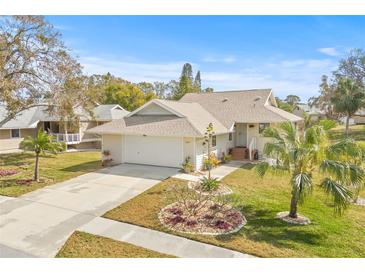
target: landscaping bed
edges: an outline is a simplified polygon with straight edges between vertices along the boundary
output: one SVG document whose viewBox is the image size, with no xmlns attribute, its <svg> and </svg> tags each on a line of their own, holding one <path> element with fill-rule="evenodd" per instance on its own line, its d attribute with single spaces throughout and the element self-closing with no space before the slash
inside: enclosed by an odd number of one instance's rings
<svg viewBox="0 0 365 274">
<path fill-rule="evenodd" d="M 81 152 L 63 153 L 55 155 L 51 154 L 42 155 L 40 158 L 40 178 L 39 182 L 33 181 L 34 163 L 34 153 L 16 153 L 0 155 L 0 195 L 16 197 L 31 191 L 84 174 L 101 168 L 100 153 L 96 151 L 94 152 Z"/>
<path fill-rule="evenodd" d="M 331 200 L 321 191 L 313 191 L 313 195 L 308 198 L 304 205 L 299 206 L 299 214 L 310 219 L 312 223 L 306 226 L 289 224 L 277 218 L 277 213 L 289 210 L 290 198 L 290 187 L 289 178 L 284 176 L 268 176 L 263 179 L 258 177 L 252 165 L 246 165 L 223 178 L 222 182 L 233 190 L 233 205 L 247 220 L 247 224 L 236 233 L 216 236 L 212 235 L 201 235 L 176 232 L 161 224 L 158 215 L 163 208 L 175 202 L 171 190 L 172 185 L 186 186 L 187 182 L 171 178 L 164 181 L 105 214 L 104 217 L 119 221 L 130 223 L 169 233 L 254 255 L 264 257 L 365 257 L 365 211 L 362 206 L 351 205 L 342 217 L 335 216 Z M 314 174 L 316 183 L 318 175 Z M 365 196 L 364 190 L 360 196 Z"/>
<path fill-rule="evenodd" d="M 55 257 L 62 258 L 167 258 L 172 256 L 164 254 L 147 249 L 124 242 L 118 241 L 108 238 L 87 233 L 77 231 L 72 234 L 58 253 Z"/>
</svg>

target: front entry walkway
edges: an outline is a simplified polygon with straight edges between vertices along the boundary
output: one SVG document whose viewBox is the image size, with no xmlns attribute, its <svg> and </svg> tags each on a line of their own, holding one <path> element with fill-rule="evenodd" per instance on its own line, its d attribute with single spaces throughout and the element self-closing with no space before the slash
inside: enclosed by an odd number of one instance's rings
<svg viewBox="0 0 365 274">
<path fill-rule="evenodd" d="M 183 258 L 253 258 L 253 256 L 246 254 L 208 244 L 195 241 L 150 229 L 116 221 L 100 217 L 94 219 L 86 225 L 82 226 L 79 230 L 93 234 L 102 236 L 121 241 L 126 242 L 152 250 L 162 253 L 172 255 Z"/>
<path fill-rule="evenodd" d="M 76 229 L 85 224 L 109 210 L 130 199 L 158 183 L 162 180 L 177 173 L 178 169 L 150 166 L 125 164 L 100 170 L 77 177 L 67 181 L 43 188 L 16 198 L 10 198 L 0 197 L 0 253 L 3 257 L 21 256 L 25 254 L 38 257 L 54 257 L 67 239 Z"/>
<path fill-rule="evenodd" d="M 219 180 L 226 176 L 240 167 L 245 164 L 250 163 L 250 161 L 231 161 L 231 162 L 224 164 L 220 165 L 217 167 L 211 170 L 211 177 L 216 178 Z M 202 174 L 198 176 L 192 175 L 191 174 L 179 173 L 173 176 L 172 177 L 183 180 L 191 181 L 195 181 L 196 182 L 202 179 L 204 177 L 202 176 L 207 176 L 207 172 L 205 171 L 206 172 L 202 172 Z"/>
</svg>

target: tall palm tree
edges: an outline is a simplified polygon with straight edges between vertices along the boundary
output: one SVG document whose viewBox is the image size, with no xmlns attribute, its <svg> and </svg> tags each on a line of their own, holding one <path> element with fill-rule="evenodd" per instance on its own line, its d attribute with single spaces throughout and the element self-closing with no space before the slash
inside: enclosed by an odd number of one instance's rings
<svg viewBox="0 0 365 274">
<path fill-rule="evenodd" d="M 40 154 L 45 153 L 45 152 L 56 153 L 63 150 L 64 149 L 64 145 L 62 143 L 58 142 L 54 142 L 53 137 L 42 130 L 39 130 L 36 137 L 34 139 L 32 136 L 28 136 L 21 142 L 20 147 L 23 149 L 33 151 L 35 152 L 35 160 L 34 177 L 34 181 L 39 181 L 39 158 Z"/>
<path fill-rule="evenodd" d="M 291 197 L 289 217 L 294 218 L 298 218 L 297 209 L 298 203 L 304 202 L 305 197 L 310 194 L 313 188 L 313 174 L 317 169 L 324 175 L 320 183 L 320 187 L 327 193 L 333 197 L 334 207 L 336 212 L 341 214 L 344 209 L 349 205 L 357 191 L 364 186 L 365 170 L 361 167 L 362 157 L 362 151 L 354 140 L 350 139 L 344 139 L 337 143 L 331 144 L 327 139 L 326 132 L 329 128 L 328 123 L 315 125 L 305 130 L 303 134 L 299 134 L 294 126 L 290 122 L 282 123 L 278 128 L 268 128 L 263 132 L 264 136 L 272 138 L 273 142 L 267 143 L 264 148 L 264 153 L 269 157 L 275 159 L 275 163 L 271 165 L 265 162 L 262 163 L 257 166 L 257 171 L 260 176 L 264 176 L 269 170 L 278 174 L 286 173 L 290 175 L 291 193 Z"/>
<path fill-rule="evenodd" d="M 348 78 L 340 78 L 337 86 L 334 90 L 334 95 L 330 98 L 336 112 L 341 113 L 346 115 L 346 127 L 345 132 L 348 137 L 349 125 L 349 120 L 360 108 L 365 107 L 365 89 L 361 86 Z"/>
</svg>

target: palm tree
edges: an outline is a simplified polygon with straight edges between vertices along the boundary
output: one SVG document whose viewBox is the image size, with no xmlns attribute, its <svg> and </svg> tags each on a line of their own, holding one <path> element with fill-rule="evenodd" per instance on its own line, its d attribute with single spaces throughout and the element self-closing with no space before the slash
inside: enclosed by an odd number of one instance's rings
<svg viewBox="0 0 365 274">
<path fill-rule="evenodd" d="M 346 115 L 346 127 L 345 132 L 348 137 L 349 125 L 349 121 L 352 116 L 361 108 L 365 106 L 365 91 L 363 87 L 357 84 L 348 78 L 340 78 L 337 86 L 334 91 L 334 95 L 331 99 L 335 111 Z"/>
<path fill-rule="evenodd" d="M 326 123 L 312 126 L 304 131 L 304 134 L 299 134 L 294 126 L 290 122 L 282 123 L 278 128 L 268 128 L 263 132 L 264 136 L 272 138 L 273 142 L 267 143 L 264 148 L 264 153 L 269 157 L 275 159 L 275 163 L 271 165 L 265 162 L 262 163 L 257 166 L 257 172 L 262 178 L 268 170 L 280 174 L 286 173 L 290 175 L 291 193 L 291 197 L 289 217 L 294 218 L 298 218 L 297 209 L 298 203 L 302 203 L 307 195 L 310 194 L 313 188 L 313 175 L 314 171 L 318 170 L 324 175 L 321 180 L 320 186 L 326 193 L 331 195 L 333 199 L 335 212 L 341 214 L 343 210 L 347 207 L 358 190 L 364 186 L 365 170 L 361 167 L 362 157 L 362 151 L 354 140 L 350 139 L 344 139 L 337 143 L 332 144 L 327 141 L 326 131 L 331 127 Z"/>
<path fill-rule="evenodd" d="M 62 143 L 53 141 L 53 137 L 42 130 L 39 130 L 36 137 L 34 139 L 32 136 L 28 136 L 21 142 L 20 147 L 23 149 L 33 151 L 35 152 L 35 160 L 34 177 L 34 181 L 39 181 L 39 157 L 41 153 L 45 153 L 46 151 L 52 153 L 56 153 L 63 150 L 64 149 L 64 145 Z"/>
</svg>

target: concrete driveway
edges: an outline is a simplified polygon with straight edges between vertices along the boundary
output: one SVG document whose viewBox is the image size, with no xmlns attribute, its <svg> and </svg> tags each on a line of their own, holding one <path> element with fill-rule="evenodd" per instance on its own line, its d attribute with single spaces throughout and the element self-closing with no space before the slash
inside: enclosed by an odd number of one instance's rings
<svg viewBox="0 0 365 274">
<path fill-rule="evenodd" d="M 179 171 L 174 168 L 169 168 L 128 164 L 124 164 L 83 175 L 24 195 L 18 198 L 12 198 L 0 197 L 0 257 L 23 257 L 25 253 L 30 256 L 43 257 L 54 257 L 66 240 L 76 229 L 120 204 L 132 198 L 166 178 L 175 174 Z"/>
</svg>

